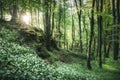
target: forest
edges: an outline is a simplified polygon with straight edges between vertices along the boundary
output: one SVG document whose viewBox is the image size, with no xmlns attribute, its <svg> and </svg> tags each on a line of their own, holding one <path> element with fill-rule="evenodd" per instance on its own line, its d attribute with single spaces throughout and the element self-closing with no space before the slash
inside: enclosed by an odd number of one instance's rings
<svg viewBox="0 0 120 80">
<path fill-rule="evenodd" d="M 120 45 L 119 47 L 120 41 L 120 0 L 0 0 L 0 80 L 120 80 Z"/>
</svg>

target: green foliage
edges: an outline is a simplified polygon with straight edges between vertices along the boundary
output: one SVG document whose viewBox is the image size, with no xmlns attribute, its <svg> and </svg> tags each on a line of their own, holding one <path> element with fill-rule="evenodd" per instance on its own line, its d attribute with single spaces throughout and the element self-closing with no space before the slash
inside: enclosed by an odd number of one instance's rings
<svg viewBox="0 0 120 80">
<path fill-rule="evenodd" d="M 18 39 L 22 36 L 20 35 L 19 35 L 18 31 L 14 29 L 8 29 L 4 27 L 2 27 L 0 31 L 1 38 L 0 39 L 0 78 L 4 80 L 37 80 L 94 80 L 92 79 L 96 80 L 96 77 L 93 75 L 95 74 L 91 75 L 81 72 L 79 72 L 76 70 L 71 66 L 65 65 L 66 64 L 61 64 L 57 67 L 56 67 L 53 65 L 48 64 L 47 62 L 38 57 L 38 56 L 34 49 L 30 48 L 31 47 L 21 45 L 17 43 L 16 43 Z M 49 54 L 52 55 L 52 53 Z M 44 53 L 46 53 L 45 51 Z M 54 57 L 53 55 L 52 57 Z M 61 66 L 62 65 L 64 66 Z"/>
<path fill-rule="evenodd" d="M 36 80 L 40 80 L 38 79 L 45 80 L 54 80 L 59 77 L 55 76 L 54 78 L 55 71 L 52 66 L 51 66 L 47 64 L 42 60 L 36 56 L 32 54 L 24 54 L 26 55 L 21 55 L 11 56 L 7 59 L 10 60 L 10 64 L 3 68 L 2 70 L 4 70 L 4 73 L 1 74 L 3 74 L 2 76 L 4 80 L 4 78 L 7 79 L 5 78 L 9 79 L 11 78 L 14 79 L 26 79 L 31 80 L 29 79 Z M 7 66 L 7 70 L 6 68 Z"/>
<path fill-rule="evenodd" d="M 25 80 L 25 79 L 32 80 L 40 80 L 38 79 L 45 80 L 55 80 L 60 78 L 57 74 L 57 73 L 53 66 L 50 65 L 46 62 L 38 57 L 36 53 L 35 55 L 35 51 L 28 47 L 21 46 L 17 44 L 11 43 L 7 43 L 7 41 L 2 41 L 4 40 L 0 39 L 0 45 L 1 43 L 0 52 L 1 50 L 0 55 L 1 53 L 0 58 L 0 78 L 6 80 L 15 80 L 13 79 L 22 80 L 20 79 Z"/>
<path fill-rule="evenodd" d="M 7 28 L 1 28 L 0 35 L 1 35 L 0 42 L 0 78 L 4 80 L 17 80 L 15 79 L 20 80 L 40 80 L 38 79 L 45 80 L 57 80 L 55 79 L 61 80 L 59 74 L 57 74 L 57 72 L 52 65 L 50 65 L 46 62 L 37 56 L 36 52 L 32 48 L 25 46 L 21 46 L 18 44 L 14 42 L 19 36 L 20 38 L 20 35 L 18 35 L 18 31 L 6 29 Z"/>
<path fill-rule="evenodd" d="M 73 64 L 71 65 L 65 64 L 58 62 L 54 64 L 54 65 L 58 66 L 57 71 L 61 74 L 63 75 L 64 80 L 99 80 L 96 75 L 92 72 L 90 72 L 85 69 L 79 65 Z"/>
<path fill-rule="evenodd" d="M 72 68 L 74 67 L 70 66 L 64 64 L 63 66 L 58 65 L 60 66 L 58 68 L 54 68 L 54 66 L 50 65 L 46 62 L 38 57 L 35 53 L 35 51 L 28 47 L 27 48 L 23 46 L 18 45 L 13 43 L 7 43 L 7 41 L 2 41 L 4 40 L 0 39 L 0 43 L 2 46 L 0 48 L 1 52 L 0 53 L 1 54 L 0 57 L 0 65 L 1 63 L 0 70 L 0 78 L 6 80 L 15 80 L 13 79 L 22 80 L 20 79 L 25 80 L 25 79 L 32 80 L 40 80 L 38 79 L 43 80 L 96 80 L 96 77 L 95 79 L 94 75 L 87 74 L 82 72 L 79 72 L 76 70 Z"/>
<path fill-rule="evenodd" d="M 18 32 L 13 29 L 11 30 L 7 29 L 4 27 L 2 27 L 0 31 L 0 35 L 2 39 L 9 41 L 16 41 L 19 36 Z"/>
</svg>

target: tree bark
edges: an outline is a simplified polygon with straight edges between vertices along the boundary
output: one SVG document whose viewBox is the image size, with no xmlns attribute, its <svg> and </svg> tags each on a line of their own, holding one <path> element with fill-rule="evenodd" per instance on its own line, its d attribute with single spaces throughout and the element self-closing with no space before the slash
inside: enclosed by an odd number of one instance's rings
<svg viewBox="0 0 120 80">
<path fill-rule="evenodd" d="M 99 50 L 98 48 L 99 52 L 99 67 L 102 68 L 102 25 L 103 27 L 102 22 L 102 15 L 100 15 L 98 19 L 99 19 L 98 22 L 99 20 L 98 30 L 98 34 L 99 46 Z M 100 7 L 99 5 L 100 9 L 100 13 L 102 13 L 103 5 L 103 0 L 99 0 L 100 2 Z"/>
<path fill-rule="evenodd" d="M 51 28 L 52 32 L 51 30 L 51 36 L 53 36 L 53 32 L 55 24 L 54 21 L 55 23 L 54 19 L 55 13 L 53 11 L 52 18 L 52 30 Z M 56 3 L 55 0 L 53 2 L 54 5 L 53 8 L 54 10 L 55 8 Z"/>
<path fill-rule="evenodd" d="M 49 51 L 51 46 L 51 40 L 50 42 L 51 38 L 50 31 L 51 26 L 50 21 L 50 14 L 51 14 L 49 10 L 50 10 L 49 7 L 49 2 L 47 1 L 45 1 L 46 8 L 45 15 L 45 27 L 46 39 L 46 47 Z"/>
<path fill-rule="evenodd" d="M 83 21 L 82 19 L 83 22 L 84 30 L 86 34 L 85 38 L 86 36 L 86 48 L 85 49 L 87 50 L 85 50 L 87 54 L 88 48 L 88 32 L 85 22 L 86 24 L 85 20 L 86 22 L 86 18 L 87 17 L 83 16 Z"/>
<path fill-rule="evenodd" d="M 82 35 L 81 22 L 81 18 L 82 10 L 78 8 L 78 4 L 76 0 L 75 1 L 75 3 L 77 11 L 78 19 L 79 31 L 79 38 L 80 50 L 81 54 L 83 51 L 82 39 Z M 83 1 L 79 0 L 79 5 L 81 9 L 82 3 L 82 2 Z"/>
<path fill-rule="evenodd" d="M 91 15 L 90 24 L 90 36 L 89 45 L 87 57 L 87 65 L 88 69 L 92 69 L 91 62 L 91 49 L 93 40 L 94 32 L 94 10 L 95 0 L 93 0 L 92 5 Z"/>
<path fill-rule="evenodd" d="M 65 50 L 66 42 L 66 27 L 65 23 L 66 25 L 66 19 L 65 21 L 66 17 L 65 19 L 66 15 L 65 8 L 65 0 L 64 1 L 64 48 Z"/>
<path fill-rule="evenodd" d="M 61 26 L 60 28 L 61 24 L 61 11 L 62 13 L 61 6 L 61 2 L 59 5 L 59 14 L 58 12 L 59 16 L 58 21 L 58 28 L 59 36 L 59 40 L 58 44 L 59 42 L 59 47 L 61 47 L 61 40 L 60 42 L 61 38 L 61 34 L 62 36 L 61 30 Z"/>
<path fill-rule="evenodd" d="M 73 13 L 72 16 L 72 48 L 73 50 L 75 39 L 75 31 L 74 22 Z"/>
<path fill-rule="evenodd" d="M 14 6 L 10 6 L 10 13 L 12 16 L 12 17 L 11 21 L 16 23 L 18 18 L 18 9 L 19 9 L 17 5 L 12 5 Z"/>
<path fill-rule="evenodd" d="M 113 58 L 114 60 L 118 60 L 118 53 L 119 53 L 119 42 L 118 42 L 118 39 L 119 37 L 118 37 L 118 28 L 117 27 L 113 27 Z M 119 24 L 119 22 L 118 21 L 119 21 L 119 18 L 116 17 L 119 17 L 119 0 L 117 0 L 117 2 L 115 0 L 112 0 L 112 15 L 113 15 L 113 25 L 115 25 L 115 24 Z M 117 6 L 115 7 L 115 6 Z M 116 14 L 118 14 L 116 15 Z M 117 8 L 117 9 L 116 9 Z M 118 20 L 118 21 L 117 21 Z M 117 22 L 116 21 L 117 21 Z"/>
<path fill-rule="evenodd" d="M 0 1 L 0 20 L 4 19 L 3 18 L 3 3 L 4 2 Z"/>
</svg>

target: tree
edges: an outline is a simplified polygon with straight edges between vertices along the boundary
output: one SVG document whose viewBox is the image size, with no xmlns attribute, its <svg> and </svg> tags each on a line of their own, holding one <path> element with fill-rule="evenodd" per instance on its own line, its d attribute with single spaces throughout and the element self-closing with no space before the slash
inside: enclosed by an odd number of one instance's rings
<svg viewBox="0 0 120 80">
<path fill-rule="evenodd" d="M 66 40 L 66 24 L 65 26 L 66 23 L 66 19 L 65 21 L 66 17 L 66 11 L 65 4 L 65 0 L 64 1 L 64 48 L 65 50 Z"/>
<path fill-rule="evenodd" d="M 53 0 L 53 7 L 52 20 L 52 25 L 51 34 L 53 37 L 53 32 L 55 25 L 54 21 L 55 19 L 55 12 L 54 12 L 56 4 L 55 0 Z"/>
<path fill-rule="evenodd" d="M 3 18 L 3 3 L 4 2 L 0 1 L 0 20 L 4 19 Z"/>
<path fill-rule="evenodd" d="M 110 3 L 111 3 L 110 1 L 112 0 L 104 1 L 104 13 L 105 14 L 103 18 L 103 24 L 104 26 L 103 27 L 105 28 L 103 29 L 104 59 L 105 60 L 105 58 L 109 58 L 109 52 L 110 52 L 111 44 L 112 41 L 111 41 L 111 35 L 113 34 L 111 32 L 112 32 L 112 30 L 110 26 L 111 26 L 112 18 L 111 17 L 112 15 L 111 15 L 111 6 L 110 6 Z M 110 28 L 110 29 L 109 28 Z M 106 37 L 107 36 L 107 37 Z M 109 37 L 108 37 L 109 36 Z"/>
<path fill-rule="evenodd" d="M 86 41 L 86 48 L 85 49 L 87 50 L 85 50 L 87 54 L 88 50 L 88 33 L 89 35 L 88 30 L 86 24 L 86 17 L 87 19 L 86 15 L 82 17 L 84 19 L 82 20 L 83 22 L 84 29 L 82 30 L 85 31 L 86 37 L 85 35 Z"/>
<path fill-rule="evenodd" d="M 50 31 L 51 27 L 51 23 L 50 25 L 51 21 L 50 20 L 51 16 L 50 18 L 51 14 L 49 7 L 50 9 L 50 5 L 48 5 L 52 3 L 49 1 L 45 1 L 44 4 L 46 10 L 45 11 L 45 34 L 46 32 L 45 37 L 46 48 L 49 50 L 50 50 L 51 44 L 51 33 Z"/>
<path fill-rule="evenodd" d="M 74 21 L 74 17 L 72 13 L 72 48 L 73 50 L 75 39 L 75 30 Z"/>
<path fill-rule="evenodd" d="M 58 27 L 59 37 L 59 41 L 58 44 L 59 42 L 59 47 L 61 47 L 61 34 L 62 36 L 61 29 L 61 23 L 62 11 L 61 2 L 60 0 L 59 7 L 58 17 L 59 15 L 58 20 Z"/>
<path fill-rule="evenodd" d="M 94 12 L 95 0 L 93 0 L 92 3 L 91 18 L 90 19 L 90 34 L 89 47 L 87 57 L 87 65 L 88 69 L 92 69 L 90 62 L 91 62 L 91 49 L 93 40 L 94 32 Z"/>
<path fill-rule="evenodd" d="M 120 17 L 119 12 L 119 8 L 120 4 L 119 6 L 120 1 L 118 0 L 117 1 L 113 0 L 112 1 L 112 10 L 113 20 L 113 24 L 114 28 L 113 26 L 113 56 L 114 54 L 113 58 L 114 60 L 118 60 L 119 46 L 119 41 L 118 43 L 119 37 L 118 36 L 119 28 L 116 26 L 114 26 L 115 24 L 119 24 L 120 23 L 119 20 L 120 22 L 119 17 Z M 116 6 L 116 7 L 115 8 L 115 6 Z M 117 8 L 117 9 L 116 10 L 116 8 Z M 116 16 L 116 14 L 117 14 L 117 15 Z"/>
<path fill-rule="evenodd" d="M 12 5 L 11 7 L 10 5 L 10 13 L 12 17 L 11 21 L 15 23 L 17 22 L 18 18 L 18 13 L 19 7 L 18 6 L 18 2 L 19 1 L 15 0 Z"/>
<path fill-rule="evenodd" d="M 80 0 L 77 2 L 77 0 L 74 1 L 76 6 L 78 19 L 79 29 L 79 38 L 80 50 L 81 54 L 83 50 L 82 39 L 82 33 L 81 22 L 81 18 L 82 10 L 81 9 L 82 5 L 82 1 Z M 79 4 L 79 5 L 78 6 L 78 4 Z"/>
</svg>

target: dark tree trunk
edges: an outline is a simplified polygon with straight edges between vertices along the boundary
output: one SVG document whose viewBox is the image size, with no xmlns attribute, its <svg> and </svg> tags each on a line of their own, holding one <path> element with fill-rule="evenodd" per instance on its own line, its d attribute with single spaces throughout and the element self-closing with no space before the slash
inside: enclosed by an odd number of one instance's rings
<svg viewBox="0 0 120 80">
<path fill-rule="evenodd" d="M 18 18 L 18 9 L 19 9 L 17 5 L 12 5 L 14 6 L 10 6 L 10 13 L 12 17 L 11 21 L 16 23 Z"/>
<path fill-rule="evenodd" d="M 75 42 L 75 26 L 74 26 L 74 14 L 72 13 L 72 47 L 71 47 L 71 50 L 73 50 L 73 47 L 74 47 L 74 42 Z M 73 5 L 71 4 L 71 10 L 73 8 Z M 72 2 L 71 2 L 72 3 Z"/>
<path fill-rule="evenodd" d="M 87 65 L 88 69 L 92 69 L 91 64 L 91 49 L 93 40 L 94 32 L 94 10 L 95 0 L 93 0 L 92 5 L 91 15 L 90 22 L 90 36 L 89 45 L 87 57 Z"/>
<path fill-rule="evenodd" d="M 72 17 L 72 48 L 73 50 L 75 39 L 75 32 L 74 21 L 73 14 Z"/>
<path fill-rule="evenodd" d="M 80 39 L 79 37 L 80 41 L 80 50 L 81 54 L 83 51 L 82 38 L 82 33 L 81 22 L 81 18 L 82 10 L 80 9 L 79 13 L 81 13 L 77 16 L 79 16 L 79 33 Z M 82 1 L 80 0 L 79 1 L 79 5 L 81 8 L 82 4 Z"/>
<path fill-rule="evenodd" d="M 41 25 L 40 20 L 41 20 L 40 17 L 41 19 L 40 14 L 41 7 L 36 8 L 38 9 L 38 11 L 37 15 L 39 15 L 37 17 L 38 21 L 37 19 L 39 27 L 41 27 L 40 23 Z M 41 2 L 41 0 L 38 0 L 39 5 L 43 4 Z M 42 29 L 43 29 L 43 28 L 42 27 Z"/>
<path fill-rule="evenodd" d="M 102 68 L 102 16 L 100 15 L 98 19 L 99 23 L 98 28 L 98 36 L 99 44 L 98 42 L 99 46 L 99 50 L 98 48 L 99 52 L 98 50 L 99 54 L 99 67 Z M 103 5 L 103 0 L 99 0 L 100 2 L 100 6 L 99 4 L 100 9 L 100 13 L 102 13 Z"/>
<path fill-rule="evenodd" d="M 111 29 L 110 31 L 104 30 L 104 58 L 109 58 L 109 54 L 111 43 L 110 39 L 111 41 L 111 37 L 107 38 L 106 37 L 106 36 L 111 35 L 113 35 L 111 33 Z M 105 2 L 109 4 L 107 6 L 108 12 L 107 10 L 108 14 L 112 14 L 111 13 L 110 0 Z M 105 26 L 110 26 L 110 21 L 106 21 L 105 24 Z"/>
<path fill-rule="evenodd" d="M 52 18 L 52 28 L 51 31 L 52 29 L 51 34 L 53 37 L 53 32 L 55 24 L 54 23 L 54 19 L 55 13 L 53 11 Z M 56 6 L 55 0 L 53 1 L 54 7 L 55 10 L 55 4 Z"/>
<path fill-rule="evenodd" d="M 85 23 L 86 19 L 85 15 L 84 17 L 83 15 L 83 21 L 82 19 L 83 22 L 84 30 L 86 34 L 86 48 L 85 49 L 87 50 L 85 50 L 87 54 L 88 48 L 88 31 Z"/>
<path fill-rule="evenodd" d="M 32 3 L 31 0 L 29 0 L 30 9 L 30 13 L 31 17 L 30 16 L 31 19 L 31 23 L 30 21 L 32 27 L 33 25 L 33 10 L 31 4 Z"/>
<path fill-rule="evenodd" d="M 102 22 L 102 15 L 97 15 L 97 19 L 98 29 L 98 47 L 97 51 L 98 49 L 97 54 L 98 52 L 97 56 L 99 57 L 99 67 L 102 68 L 102 25 L 103 27 Z M 102 13 L 103 7 L 103 0 L 96 0 L 97 6 L 96 10 L 97 8 L 97 12 Z"/>
<path fill-rule="evenodd" d="M 61 38 L 61 34 L 62 36 L 60 25 L 61 27 L 61 15 L 62 11 L 61 8 L 61 4 L 59 4 L 59 15 L 58 24 L 58 28 L 59 36 L 59 40 L 58 44 L 59 42 L 59 47 L 61 47 L 61 40 L 60 42 Z"/>
<path fill-rule="evenodd" d="M 99 54 L 99 38 L 97 38 L 97 53 L 96 55 L 98 58 Z M 96 11 L 99 12 L 99 0 L 96 0 Z M 99 25 L 99 18 L 97 14 L 97 25 Z M 97 34 L 98 34 L 98 33 L 97 32 Z"/>
<path fill-rule="evenodd" d="M 47 1 L 45 1 L 46 8 L 45 17 L 45 28 L 46 32 L 45 30 L 46 34 L 46 47 L 49 51 L 51 46 L 51 40 L 50 42 L 51 38 L 50 31 L 51 26 L 50 21 L 50 13 L 51 15 L 49 7 L 49 2 Z"/>
<path fill-rule="evenodd" d="M 78 4 L 76 0 L 75 1 L 76 8 L 77 10 L 78 19 L 79 23 L 78 21 L 79 29 L 79 38 L 80 50 L 81 54 L 83 50 L 82 41 L 82 35 L 81 22 L 81 18 L 82 10 L 78 8 Z M 82 4 L 82 1 L 80 0 L 79 1 L 79 5 L 81 8 Z"/>
<path fill-rule="evenodd" d="M 52 18 L 52 28 L 51 35 L 53 36 L 54 24 L 54 13 L 53 11 Z"/>
<path fill-rule="evenodd" d="M 0 20 L 4 19 L 3 18 L 3 2 L 0 1 Z"/>
<path fill-rule="evenodd" d="M 113 58 L 114 60 L 118 60 L 119 46 L 119 44 L 118 39 L 119 39 L 118 35 L 118 31 L 119 31 L 117 27 L 113 27 Z M 120 23 L 118 22 L 119 20 L 119 0 L 117 0 L 117 2 L 114 0 L 112 0 L 112 7 L 113 21 L 113 25 L 118 24 Z M 116 7 L 118 9 L 115 9 L 115 5 Z M 118 20 L 117 22 L 115 21 Z M 116 2 L 116 6 L 115 4 Z M 117 14 L 117 15 L 116 16 L 116 14 Z M 117 19 L 117 17 L 118 17 L 118 18 Z"/>
<path fill-rule="evenodd" d="M 65 50 L 66 40 L 66 28 L 65 23 L 66 25 L 66 20 L 65 19 L 66 15 L 65 12 L 66 14 L 65 9 L 65 0 L 64 1 L 64 48 Z"/>
<path fill-rule="evenodd" d="M 119 27 L 116 27 L 115 31 L 116 32 L 114 33 L 118 35 L 115 35 L 115 37 L 116 43 L 115 41 L 114 48 L 114 60 L 118 60 L 119 50 L 119 29 L 120 31 Z M 116 24 L 120 25 L 120 0 L 117 0 L 116 5 L 116 12 L 117 16 L 116 14 L 116 21 L 117 19 Z"/>
</svg>

